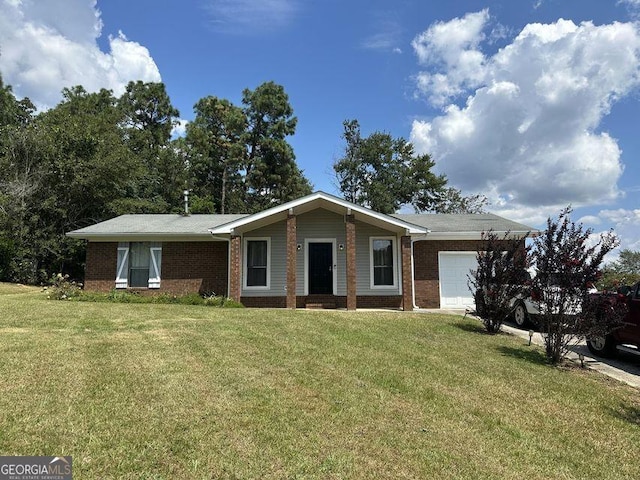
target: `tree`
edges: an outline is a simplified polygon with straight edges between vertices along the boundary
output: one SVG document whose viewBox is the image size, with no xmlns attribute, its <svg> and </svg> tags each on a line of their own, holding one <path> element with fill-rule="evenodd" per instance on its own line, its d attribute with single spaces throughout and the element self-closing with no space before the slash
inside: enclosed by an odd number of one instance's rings
<svg viewBox="0 0 640 480">
<path fill-rule="evenodd" d="M 617 287 L 634 284 L 640 280 L 640 251 L 635 251 L 628 249 L 624 249 L 620 251 L 618 259 L 610 264 L 606 265 L 603 269 L 602 276 L 598 282 L 599 288 L 615 290 Z"/>
<path fill-rule="evenodd" d="M 428 155 L 416 155 L 412 144 L 401 138 L 393 138 L 389 133 L 375 132 L 367 137 L 362 138 L 358 120 L 348 120 L 343 122 L 344 130 L 343 137 L 346 142 L 344 156 L 335 162 L 333 166 L 338 186 L 345 199 L 383 213 L 394 213 L 406 204 L 412 204 L 419 211 L 431 209 L 447 181 L 444 175 L 437 176 L 431 170 L 435 164 Z"/>
<path fill-rule="evenodd" d="M 193 193 L 200 198 L 211 198 L 215 211 L 222 214 L 242 209 L 243 201 L 242 194 L 243 184 L 241 172 L 246 166 L 246 151 L 243 139 L 248 124 L 243 110 L 227 100 L 209 96 L 198 101 L 194 108 L 196 115 L 195 119 L 187 125 L 187 142 L 192 150 L 191 170 L 193 177 Z"/>
<path fill-rule="evenodd" d="M 342 158 L 334 162 L 333 167 L 337 186 L 346 200 L 388 214 L 396 212 L 404 205 L 412 205 L 417 212 L 454 213 L 482 213 L 488 201 L 484 195 L 463 196 L 460 190 L 447 186 L 447 179 L 445 175 L 436 175 L 432 170 L 436 163 L 427 155 L 416 155 L 412 144 L 401 137 L 393 138 L 389 133 L 375 132 L 367 137 L 361 135 L 360 126 L 357 120 L 347 120 L 343 122 L 344 131 L 342 137 L 346 143 Z"/>
<path fill-rule="evenodd" d="M 590 246 L 591 229 L 584 229 L 570 220 L 571 208 L 569 207 L 561 211 L 557 219 L 548 218 L 546 230 L 539 236 L 534 238 L 532 257 L 537 273 L 532 282 L 532 288 L 541 299 L 540 327 L 545 343 L 545 351 L 548 359 L 553 363 L 558 363 L 576 341 L 592 334 L 591 330 L 597 322 L 596 316 L 598 309 L 588 305 L 588 289 L 598 280 L 600 267 L 605 255 L 618 245 L 618 238 L 611 232 L 600 235 L 598 242 Z"/>
<path fill-rule="evenodd" d="M 482 242 L 479 246 L 476 257 L 479 267 L 469 275 L 469 287 L 474 293 L 476 311 L 489 333 L 497 333 L 500 329 L 502 324 L 512 311 L 511 303 L 518 295 L 522 295 L 527 288 L 528 275 L 526 271 L 530 246 L 525 245 L 524 238 L 512 238 L 508 231 L 502 238 L 494 232 L 490 231 L 482 234 Z"/>
<path fill-rule="evenodd" d="M 244 136 L 247 153 L 245 188 L 248 211 L 255 212 L 311 193 L 311 185 L 296 164 L 293 149 L 285 139 L 295 133 L 297 118 L 293 116 L 293 111 L 283 87 L 272 82 L 265 82 L 252 91 L 248 89 L 243 90 L 242 101 L 247 122 L 247 130 Z"/>
<path fill-rule="evenodd" d="M 485 213 L 485 207 L 489 202 L 486 196 L 480 194 L 467 196 L 464 196 L 461 191 L 453 187 L 446 187 L 433 199 L 433 206 L 430 210 L 434 213 L 449 214 L 476 214 Z"/>
<path fill-rule="evenodd" d="M 116 101 L 122 115 L 120 123 L 123 133 L 125 143 L 131 151 L 144 164 L 144 170 L 139 180 L 139 184 L 134 196 L 122 201 L 121 208 L 140 213 L 163 213 L 179 204 L 184 185 L 179 185 L 176 190 L 174 183 L 166 184 L 167 178 L 175 174 L 175 168 L 181 164 L 174 155 L 175 151 L 168 146 L 172 129 L 176 125 L 179 111 L 172 105 L 163 83 L 134 81 L 128 83 L 124 94 Z"/>
</svg>

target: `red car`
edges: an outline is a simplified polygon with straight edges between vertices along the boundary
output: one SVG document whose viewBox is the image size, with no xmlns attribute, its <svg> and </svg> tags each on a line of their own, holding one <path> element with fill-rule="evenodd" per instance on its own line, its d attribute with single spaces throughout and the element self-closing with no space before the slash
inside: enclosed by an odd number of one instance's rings
<svg viewBox="0 0 640 480">
<path fill-rule="evenodd" d="M 603 337 L 596 337 L 587 339 L 587 348 L 594 354 L 603 357 L 611 357 L 615 355 L 618 350 L 640 355 L 640 282 L 627 289 L 626 287 L 620 294 L 616 294 L 619 301 L 627 302 L 628 310 L 624 320 L 624 326 Z"/>
</svg>

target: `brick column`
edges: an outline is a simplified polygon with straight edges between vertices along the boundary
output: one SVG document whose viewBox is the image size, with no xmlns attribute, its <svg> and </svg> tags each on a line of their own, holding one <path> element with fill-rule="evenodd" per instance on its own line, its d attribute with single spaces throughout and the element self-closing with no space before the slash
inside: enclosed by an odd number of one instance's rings
<svg viewBox="0 0 640 480">
<path fill-rule="evenodd" d="M 357 308 L 356 265 L 356 243 L 355 220 L 354 215 L 346 215 L 346 270 L 347 292 L 347 310 L 354 310 Z"/>
<path fill-rule="evenodd" d="M 287 269 L 287 276 L 286 307 L 292 309 L 296 309 L 296 280 L 297 258 L 297 234 L 296 229 L 297 223 L 295 215 L 291 214 L 287 215 L 286 232 Z"/>
<path fill-rule="evenodd" d="M 236 301 L 240 301 L 241 297 L 241 237 L 239 236 L 232 235 L 230 239 L 229 272 L 230 277 L 229 282 L 230 286 L 229 297 Z"/>
<path fill-rule="evenodd" d="M 401 236 L 401 243 L 402 270 L 403 308 L 404 311 L 413 311 L 412 285 L 413 281 L 411 269 L 411 236 Z"/>
</svg>

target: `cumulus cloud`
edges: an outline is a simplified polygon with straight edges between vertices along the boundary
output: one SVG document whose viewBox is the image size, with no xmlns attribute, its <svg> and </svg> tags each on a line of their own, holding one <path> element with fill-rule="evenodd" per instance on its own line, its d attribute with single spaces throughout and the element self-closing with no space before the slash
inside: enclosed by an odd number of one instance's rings
<svg viewBox="0 0 640 480">
<path fill-rule="evenodd" d="M 160 73 L 148 50 L 137 42 L 129 41 L 121 31 L 117 37 L 109 37 L 109 52 L 100 51 L 97 40 L 101 35 L 103 25 L 95 0 L 49 0 L 45 2 L 34 0 L 0 0 L 0 69 L 5 83 L 12 85 L 17 96 L 28 96 L 41 109 L 53 106 L 60 101 L 62 88 L 82 85 L 89 91 L 96 91 L 102 88 L 112 89 L 116 95 L 121 94 L 130 80 L 160 81 Z"/>
<path fill-rule="evenodd" d="M 209 0 L 206 7 L 211 17 L 211 24 L 214 29 L 224 33 L 243 34 L 253 34 L 276 30 L 284 27 L 292 21 L 298 9 L 297 0 Z"/>
<path fill-rule="evenodd" d="M 445 23 L 438 22 L 416 37 L 412 45 L 423 70 L 416 78 L 417 91 L 434 107 L 440 108 L 442 113 L 429 120 L 414 120 L 410 139 L 420 153 L 431 153 L 439 169 L 446 173 L 451 183 L 466 192 L 483 193 L 491 199 L 493 209 L 517 219 L 545 218 L 570 203 L 575 207 L 612 202 L 620 196 L 617 183 L 623 171 L 620 149 L 615 138 L 597 129 L 614 103 L 629 94 L 640 82 L 640 33 L 635 23 L 616 23 L 599 26 L 587 21 L 578 25 L 563 19 L 551 24 L 528 24 L 508 45 L 491 55 L 483 53 L 484 32 L 489 30 L 491 21 L 488 11 L 484 10 Z"/>
</svg>

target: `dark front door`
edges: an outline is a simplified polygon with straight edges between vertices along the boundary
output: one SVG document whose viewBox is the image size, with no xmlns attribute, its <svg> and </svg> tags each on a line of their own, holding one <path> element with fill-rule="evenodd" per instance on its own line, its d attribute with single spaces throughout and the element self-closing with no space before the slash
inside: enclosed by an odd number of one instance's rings
<svg viewBox="0 0 640 480">
<path fill-rule="evenodd" d="M 308 263 L 309 273 L 309 294 L 333 294 L 333 247 L 332 243 L 309 243 L 308 248 L 308 252 L 309 258 Z"/>
</svg>

